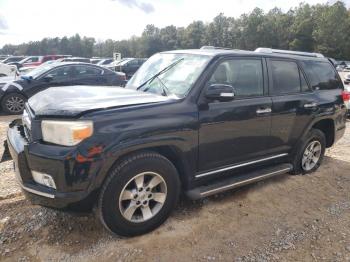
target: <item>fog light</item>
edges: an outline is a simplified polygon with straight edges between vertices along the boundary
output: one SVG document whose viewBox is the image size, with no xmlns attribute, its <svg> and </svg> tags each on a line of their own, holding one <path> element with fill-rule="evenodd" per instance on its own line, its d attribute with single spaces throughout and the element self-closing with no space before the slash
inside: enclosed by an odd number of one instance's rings
<svg viewBox="0 0 350 262">
<path fill-rule="evenodd" d="M 56 189 L 56 187 L 55 183 L 53 179 L 50 175 L 36 171 L 32 170 L 32 172 L 31 170 L 32 176 L 35 182 L 42 185 L 52 188 Z"/>
</svg>

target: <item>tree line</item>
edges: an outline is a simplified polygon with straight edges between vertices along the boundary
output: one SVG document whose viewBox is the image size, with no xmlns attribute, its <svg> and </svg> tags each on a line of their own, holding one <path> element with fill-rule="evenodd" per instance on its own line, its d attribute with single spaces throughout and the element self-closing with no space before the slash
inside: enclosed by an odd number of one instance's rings
<svg viewBox="0 0 350 262">
<path fill-rule="evenodd" d="M 141 36 L 134 36 L 127 40 L 116 41 L 111 39 L 102 42 L 90 37 L 82 37 L 78 34 L 71 37 L 55 38 L 45 38 L 40 41 L 33 41 L 17 45 L 6 44 L 0 51 L 2 54 L 25 55 L 68 54 L 75 56 L 90 57 L 94 56 L 105 57 L 111 57 L 113 52 L 121 52 L 123 57 L 148 57 L 157 52 L 168 50 L 199 48 L 205 45 L 209 45 L 236 49 L 253 50 L 258 47 L 266 47 L 313 52 L 318 52 L 330 57 L 338 59 L 350 60 L 350 11 L 341 0 L 333 4 L 318 4 L 314 5 L 302 4 L 285 12 L 278 8 L 273 9 L 266 13 L 261 8 L 255 8 L 251 13 L 243 14 L 238 18 L 228 17 L 221 13 L 210 22 L 194 21 L 186 27 L 177 27 L 172 25 L 161 28 L 151 25 L 147 25 Z"/>
</svg>

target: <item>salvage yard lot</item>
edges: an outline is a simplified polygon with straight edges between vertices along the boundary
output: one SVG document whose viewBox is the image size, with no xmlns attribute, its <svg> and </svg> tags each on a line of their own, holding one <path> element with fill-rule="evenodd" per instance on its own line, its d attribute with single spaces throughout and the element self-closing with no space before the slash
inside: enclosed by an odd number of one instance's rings
<svg viewBox="0 0 350 262">
<path fill-rule="evenodd" d="M 106 232 L 92 214 L 72 214 L 32 205 L 25 199 L 15 179 L 12 160 L 3 159 L 0 165 L 0 261 L 96 261 L 172 261 L 323 261 L 350 261 L 350 120 L 345 135 L 333 148 L 327 150 L 323 164 L 317 172 L 306 176 L 296 176 L 284 175 L 198 201 L 191 201 L 183 198 L 174 212 L 164 225 L 153 232 L 143 236 L 128 239 L 112 236 Z M 4 150 L 2 144 L 6 137 L 8 123 L 19 116 L 0 116 L 0 157 Z"/>
</svg>

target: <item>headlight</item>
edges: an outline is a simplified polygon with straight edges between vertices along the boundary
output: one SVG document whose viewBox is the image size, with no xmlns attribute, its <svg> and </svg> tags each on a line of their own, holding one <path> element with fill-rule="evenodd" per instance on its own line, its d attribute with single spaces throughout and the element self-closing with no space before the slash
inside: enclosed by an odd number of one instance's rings
<svg viewBox="0 0 350 262">
<path fill-rule="evenodd" d="M 42 133 L 44 141 L 56 144 L 67 146 L 73 146 L 79 143 L 93 134 L 93 121 L 60 121 L 42 120 Z"/>
</svg>

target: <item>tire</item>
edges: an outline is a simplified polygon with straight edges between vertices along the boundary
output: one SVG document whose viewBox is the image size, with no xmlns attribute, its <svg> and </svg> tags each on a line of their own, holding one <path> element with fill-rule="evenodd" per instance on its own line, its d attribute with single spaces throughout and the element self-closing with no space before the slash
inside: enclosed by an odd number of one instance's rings
<svg viewBox="0 0 350 262">
<path fill-rule="evenodd" d="M 296 152 L 292 161 L 293 163 L 293 170 L 292 174 L 296 175 L 301 174 L 306 174 L 311 173 L 317 170 L 321 164 L 323 160 L 325 152 L 326 146 L 326 139 L 324 133 L 318 129 L 311 129 L 304 139 L 299 143 L 299 147 Z M 311 154 L 309 149 L 314 145 L 313 155 Z M 307 164 L 309 161 L 304 159 L 307 159 L 307 154 L 310 160 L 311 159 L 309 167 Z M 320 145 L 320 150 L 318 151 L 317 149 Z M 316 150 L 318 152 L 316 155 Z M 308 151 L 305 150 L 308 149 Z"/>
<path fill-rule="evenodd" d="M 0 73 L 0 77 L 6 77 L 8 75 Z"/>
<path fill-rule="evenodd" d="M 1 102 L 2 111 L 8 114 L 20 114 L 23 112 L 25 103 L 27 100 L 27 98 L 21 94 L 17 93 L 11 93 L 4 96 Z M 11 105 L 12 102 L 12 107 Z"/>
<path fill-rule="evenodd" d="M 147 151 L 131 155 L 120 162 L 111 170 L 108 177 L 104 183 L 98 199 L 97 209 L 97 213 L 102 224 L 111 232 L 121 236 L 135 236 L 147 233 L 158 227 L 167 219 L 177 202 L 180 190 L 180 180 L 176 169 L 170 161 L 161 155 L 157 153 Z M 154 183 L 150 181 L 158 181 Z M 132 196 L 129 192 L 133 192 Z M 153 198 L 149 198 L 151 194 Z M 144 203 L 148 201 L 147 205 Z"/>
</svg>

